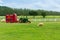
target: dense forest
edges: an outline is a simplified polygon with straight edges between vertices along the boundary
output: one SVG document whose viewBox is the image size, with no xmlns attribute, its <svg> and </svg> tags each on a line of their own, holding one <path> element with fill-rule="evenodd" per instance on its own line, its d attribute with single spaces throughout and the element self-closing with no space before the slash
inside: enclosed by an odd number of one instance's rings
<svg viewBox="0 0 60 40">
<path fill-rule="evenodd" d="M 21 9 L 7 7 L 5 6 L 0 6 L 0 16 L 5 16 L 6 14 L 10 14 L 17 13 L 18 16 L 23 15 L 25 16 L 34 15 L 34 16 L 39 15 L 39 16 L 43 13 L 47 15 L 60 15 L 60 12 L 52 11 L 40 10 L 41 9 L 37 10 L 33 10 L 24 8 L 26 9 L 19 8 Z M 31 13 L 32 13 L 32 14 L 31 15 Z"/>
</svg>

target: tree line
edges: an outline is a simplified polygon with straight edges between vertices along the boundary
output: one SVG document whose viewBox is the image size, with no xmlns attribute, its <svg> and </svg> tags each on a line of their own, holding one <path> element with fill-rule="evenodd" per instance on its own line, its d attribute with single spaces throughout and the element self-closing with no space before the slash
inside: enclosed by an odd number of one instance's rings
<svg viewBox="0 0 60 40">
<path fill-rule="evenodd" d="M 5 16 L 7 14 L 13 14 L 15 12 L 19 17 L 20 15 L 27 16 L 35 16 L 39 15 L 40 17 L 40 15 L 44 16 L 49 15 L 60 15 L 60 12 L 52 11 L 40 10 L 41 9 L 37 10 L 33 10 L 24 8 L 26 9 L 19 8 L 21 9 L 7 7 L 5 6 L 0 6 L 0 16 Z"/>
</svg>

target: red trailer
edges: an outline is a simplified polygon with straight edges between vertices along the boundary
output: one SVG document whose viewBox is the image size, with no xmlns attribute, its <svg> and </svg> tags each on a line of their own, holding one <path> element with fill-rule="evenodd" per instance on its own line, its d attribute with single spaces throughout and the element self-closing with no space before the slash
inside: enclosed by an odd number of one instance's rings
<svg viewBox="0 0 60 40">
<path fill-rule="evenodd" d="M 13 13 L 15 14 L 7 14 L 6 17 L 6 23 L 13 23 L 17 22 L 17 14 Z"/>
</svg>

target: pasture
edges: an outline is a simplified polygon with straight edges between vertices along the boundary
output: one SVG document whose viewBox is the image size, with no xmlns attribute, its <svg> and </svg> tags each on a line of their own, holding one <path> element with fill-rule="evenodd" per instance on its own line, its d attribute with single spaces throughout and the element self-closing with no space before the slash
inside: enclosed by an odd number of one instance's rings
<svg viewBox="0 0 60 40">
<path fill-rule="evenodd" d="M 37 24 L 41 21 L 33 21 L 30 23 L 10 23 L 0 22 L 0 40 L 60 40 L 60 22 L 59 21 L 51 22 L 45 22 L 47 21 L 42 22 L 45 24 L 42 26 L 37 26 Z M 3 18 L 0 17 L 2 20 Z M 48 18 L 49 18 L 49 17 L 48 16 Z M 57 18 L 58 18 L 58 17 L 57 16 Z M 36 17 L 36 19 L 37 19 L 37 18 Z"/>
</svg>

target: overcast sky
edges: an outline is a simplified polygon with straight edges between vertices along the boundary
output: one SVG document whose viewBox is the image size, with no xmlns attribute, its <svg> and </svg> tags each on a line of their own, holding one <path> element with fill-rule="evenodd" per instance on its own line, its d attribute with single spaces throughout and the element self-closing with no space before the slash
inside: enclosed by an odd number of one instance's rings
<svg viewBox="0 0 60 40">
<path fill-rule="evenodd" d="M 23 8 L 34 9 L 38 9 L 49 10 L 56 11 L 60 11 L 60 0 L 0 0 L 0 6 L 6 6 L 14 8 Z"/>
</svg>

